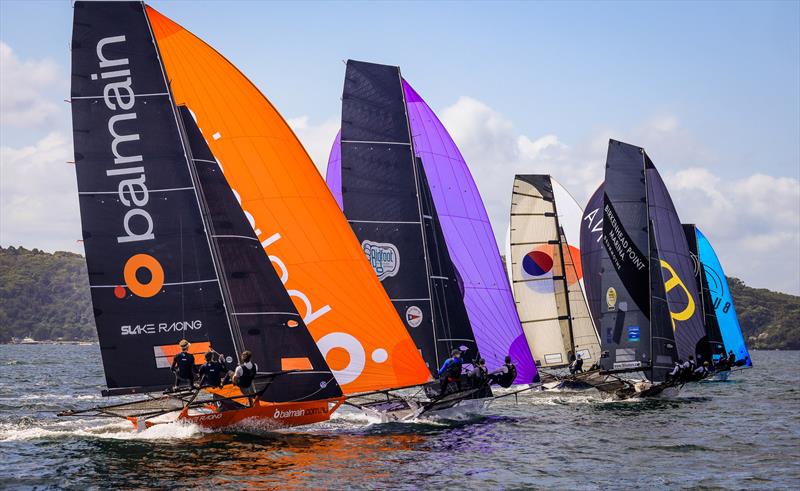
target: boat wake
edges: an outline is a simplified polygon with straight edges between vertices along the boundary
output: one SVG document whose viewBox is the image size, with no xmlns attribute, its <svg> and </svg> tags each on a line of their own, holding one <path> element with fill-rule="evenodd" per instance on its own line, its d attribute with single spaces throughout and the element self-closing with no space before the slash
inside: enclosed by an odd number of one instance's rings
<svg viewBox="0 0 800 491">
<path fill-rule="evenodd" d="M 142 431 L 136 431 L 128 421 L 119 421 L 110 422 L 87 419 L 60 421 L 45 421 L 27 418 L 15 423 L 0 423 L 0 442 L 24 441 L 31 440 L 73 438 L 73 437 L 119 440 L 175 440 L 196 438 L 207 432 L 196 425 L 179 422 L 173 422 L 155 425 Z"/>
</svg>

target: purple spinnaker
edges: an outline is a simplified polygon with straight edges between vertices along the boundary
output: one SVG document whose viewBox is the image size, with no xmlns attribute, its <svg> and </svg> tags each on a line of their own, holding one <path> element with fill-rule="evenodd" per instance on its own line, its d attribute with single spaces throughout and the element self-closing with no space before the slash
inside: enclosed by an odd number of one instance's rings
<svg viewBox="0 0 800 491">
<path fill-rule="evenodd" d="M 517 368 L 516 383 L 528 383 L 538 380 L 538 373 L 525 339 L 509 284 L 486 210 L 466 162 L 447 131 L 432 110 L 407 82 L 403 80 L 408 116 L 416 154 L 422 161 L 450 256 L 463 281 L 464 289 L 464 302 L 479 349 L 490 371 L 502 366 L 506 355 L 510 355 Z M 337 135 L 329 160 L 326 179 L 328 185 L 341 207 L 341 167 L 339 135 Z"/>
</svg>

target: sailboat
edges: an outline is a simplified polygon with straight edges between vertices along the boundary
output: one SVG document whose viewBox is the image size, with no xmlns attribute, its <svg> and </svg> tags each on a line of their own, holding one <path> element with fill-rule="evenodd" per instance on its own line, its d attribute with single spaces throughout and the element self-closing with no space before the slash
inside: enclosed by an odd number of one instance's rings
<svg viewBox="0 0 800 491">
<path fill-rule="evenodd" d="M 530 384 L 538 381 L 539 376 L 522 329 L 485 206 L 466 162 L 449 133 L 433 111 L 405 78 L 401 77 L 402 94 L 405 100 L 405 111 L 411 135 L 412 150 L 421 163 L 435 208 L 447 251 L 454 267 L 463 295 L 463 301 L 475 339 L 490 371 L 503 367 L 505 357 L 510 355 L 517 368 L 516 384 Z M 334 141 L 328 163 L 326 180 L 340 207 L 343 207 L 341 132 Z"/>
<path fill-rule="evenodd" d="M 339 141 L 340 163 L 335 181 L 329 166 L 329 186 L 340 195 L 342 208 L 374 270 L 408 330 L 432 375 L 438 377 L 437 371 L 454 350 L 459 350 L 467 364 L 474 364 L 483 354 L 483 347 L 473 330 L 466 306 L 464 281 L 452 260 L 436 205 L 431 192 L 426 166 L 415 152 L 408 119 L 407 96 L 398 67 L 348 60 L 342 99 L 342 124 Z M 424 404 L 429 410 L 470 413 L 479 413 L 491 399 L 492 393 L 487 383 L 473 384 L 463 381 L 458 387 L 444 391 L 432 386 L 427 392 L 430 402 Z M 448 407 L 439 407 L 446 399 Z"/>
<path fill-rule="evenodd" d="M 698 344 L 706 334 L 688 245 L 679 218 L 661 177 L 644 149 L 610 139 L 607 158 L 605 182 L 589 201 L 585 212 L 581 243 L 581 253 L 589 305 L 599 327 L 602 348 L 601 365 L 606 378 L 592 385 L 621 397 L 658 395 L 668 388 L 676 388 L 679 384 L 673 380 L 667 382 L 667 375 L 679 359 L 685 360 L 695 355 Z"/>
<path fill-rule="evenodd" d="M 561 223 L 565 217 L 558 206 L 560 200 L 566 210 L 571 199 L 568 193 L 550 175 L 515 175 L 510 213 L 509 268 L 517 308 L 531 352 L 543 376 L 542 380 L 544 388 L 590 388 L 579 380 L 586 375 L 567 376 L 563 370 L 580 357 L 587 370 L 600 362 L 600 347 L 597 331 L 591 318 L 583 291 L 579 250 L 568 243 L 565 226 Z M 572 237 L 578 239 L 580 216 L 579 211 L 571 222 Z"/>
<path fill-rule="evenodd" d="M 223 353 L 230 365 L 243 350 L 250 350 L 259 369 L 255 394 L 243 394 L 227 385 L 223 390 L 194 388 L 123 404 L 63 413 L 125 416 L 141 428 L 152 417 L 178 411 L 180 418 L 218 429 L 247 420 L 286 426 L 327 420 L 348 393 L 382 387 L 420 384 L 431 377 L 312 162 L 279 114 L 236 68 L 201 40 L 141 2 L 76 2 L 73 36 L 73 125 L 82 221 L 92 297 L 108 388 L 104 395 L 160 392 L 174 385 L 169 368 L 180 338 L 188 339 L 197 362 L 205 351 Z"/>
<path fill-rule="evenodd" d="M 733 366 L 726 370 L 715 370 L 711 378 L 715 380 L 726 380 L 733 373 L 739 369 L 752 367 L 752 362 L 738 320 L 727 280 L 717 255 L 707 238 L 696 225 L 683 225 L 692 251 L 696 256 L 701 272 L 700 277 L 703 283 L 702 296 L 706 317 L 712 319 L 714 342 L 718 345 L 712 354 L 712 362 L 717 362 L 721 357 L 725 357 L 732 352 L 736 360 Z"/>
</svg>

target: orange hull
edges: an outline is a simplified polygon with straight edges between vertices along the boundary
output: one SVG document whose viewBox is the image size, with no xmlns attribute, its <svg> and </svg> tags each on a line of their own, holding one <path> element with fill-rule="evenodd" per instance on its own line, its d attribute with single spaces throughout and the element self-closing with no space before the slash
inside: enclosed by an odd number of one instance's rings
<svg viewBox="0 0 800 491">
<path fill-rule="evenodd" d="M 186 421 L 209 429 L 221 429 L 243 424 L 271 428 L 279 428 L 305 425 L 329 420 L 331 416 L 343 402 L 341 398 L 306 402 L 276 403 L 256 401 L 254 406 L 240 409 L 232 409 L 192 415 L 183 413 L 178 417 L 178 421 Z"/>
</svg>

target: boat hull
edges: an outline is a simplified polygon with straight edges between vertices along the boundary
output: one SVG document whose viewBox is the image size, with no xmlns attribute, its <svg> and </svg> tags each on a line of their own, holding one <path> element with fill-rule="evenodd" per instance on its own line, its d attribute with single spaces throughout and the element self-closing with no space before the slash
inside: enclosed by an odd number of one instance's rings
<svg viewBox="0 0 800 491">
<path fill-rule="evenodd" d="M 277 403 L 258 401 L 252 406 L 239 409 L 216 410 L 212 407 L 208 407 L 208 411 L 197 414 L 181 413 L 177 420 L 195 424 L 205 428 L 214 430 L 246 425 L 267 428 L 281 428 L 305 425 L 327 421 L 343 402 L 339 399 L 322 400 L 305 402 Z"/>
</svg>

